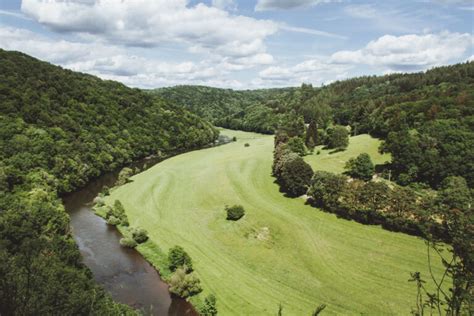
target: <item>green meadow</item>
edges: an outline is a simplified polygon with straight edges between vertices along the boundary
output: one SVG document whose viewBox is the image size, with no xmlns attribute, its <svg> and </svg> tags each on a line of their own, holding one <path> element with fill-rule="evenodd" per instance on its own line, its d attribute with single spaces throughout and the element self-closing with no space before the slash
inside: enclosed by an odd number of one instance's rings
<svg viewBox="0 0 474 316">
<path fill-rule="evenodd" d="M 168 159 L 133 177 L 132 182 L 113 190 L 108 202 L 118 199 L 123 203 L 131 225 L 143 227 L 148 231 L 151 241 L 139 246 L 139 250 L 166 275 L 164 255 L 174 245 L 181 245 L 192 257 L 195 271 L 201 280 L 204 291 L 201 295 L 216 294 L 219 315 L 276 315 L 280 303 L 283 307 L 283 315 L 310 315 L 317 305 L 324 303 L 327 307 L 322 315 L 340 314 L 349 315 L 408 315 L 415 305 L 416 286 L 408 281 L 411 272 L 419 271 L 428 278 L 426 247 L 421 239 L 342 219 L 306 205 L 302 198 L 287 198 L 280 192 L 271 175 L 273 136 L 222 129 L 221 134 L 237 137 L 237 141 L 223 146 L 190 152 Z M 377 153 L 378 142 L 367 135 L 353 137 L 347 151 L 334 154 L 321 150 L 320 155 L 307 156 L 306 160 L 316 169 L 340 172 L 348 159 L 367 151 L 376 163 L 381 163 L 390 158 Z M 246 215 L 237 222 L 227 221 L 224 206 L 240 204 L 246 208 Z M 434 267 L 434 274 L 441 274 L 442 268 L 440 263 Z"/>
<path fill-rule="evenodd" d="M 369 154 L 374 164 L 382 164 L 390 160 L 390 154 L 381 154 L 377 151 L 380 144 L 380 140 L 373 138 L 367 134 L 362 134 L 350 138 L 349 146 L 345 151 L 335 152 L 331 149 L 324 149 L 324 146 L 319 146 L 315 147 L 313 154 L 305 156 L 305 161 L 310 164 L 314 171 L 320 170 L 338 173 L 343 173 L 345 164 L 350 158 L 356 158 L 360 153 L 365 153 Z"/>
</svg>

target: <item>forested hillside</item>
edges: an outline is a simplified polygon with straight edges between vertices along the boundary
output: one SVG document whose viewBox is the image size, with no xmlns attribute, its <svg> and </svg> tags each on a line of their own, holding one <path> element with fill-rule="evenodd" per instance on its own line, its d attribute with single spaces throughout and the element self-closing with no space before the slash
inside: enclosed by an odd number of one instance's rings
<svg viewBox="0 0 474 316">
<path fill-rule="evenodd" d="M 114 303 L 104 291 L 96 286 L 89 271 L 81 263 L 79 252 L 70 234 L 68 217 L 58 197 L 59 193 L 69 192 L 84 185 L 90 179 L 139 158 L 158 153 L 198 148 L 213 142 L 217 137 L 218 131 L 208 123 L 183 109 L 170 105 L 156 97 L 112 81 L 105 81 L 93 76 L 72 72 L 35 59 L 21 53 L 0 50 L 0 298 L 0 315 L 51 314 L 72 315 L 83 314 L 112 315 L 133 312 L 127 307 Z"/>
<path fill-rule="evenodd" d="M 389 168 L 398 182 L 405 185 L 414 182 L 423 182 L 437 188 L 445 177 L 453 175 L 463 175 L 471 187 L 474 183 L 474 62 L 454 65 L 436 68 L 422 73 L 361 77 L 337 82 L 318 88 L 303 84 L 300 88 L 292 88 L 249 91 L 237 91 L 203 87 L 183 86 L 153 90 L 155 93 L 208 119 L 220 126 L 258 132 L 272 133 L 278 126 L 289 124 L 298 124 L 300 117 L 309 125 L 305 135 L 305 140 L 308 147 L 324 143 L 329 127 L 336 125 L 350 126 L 352 135 L 367 133 L 386 140 L 381 150 L 392 154 L 393 160 Z"/>
<path fill-rule="evenodd" d="M 270 134 L 274 132 L 283 116 L 278 110 L 271 107 L 271 101 L 279 97 L 284 93 L 295 90 L 294 88 L 274 89 L 250 90 L 241 91 L 228 89 L 224 89 L 202 86 L 183 86 L 171 87 L 152 90 L 150 92 L 189 110 L 195 113 L 211 122 L 215 125 L 233 129 L 237 129 Z"/>
</svg>

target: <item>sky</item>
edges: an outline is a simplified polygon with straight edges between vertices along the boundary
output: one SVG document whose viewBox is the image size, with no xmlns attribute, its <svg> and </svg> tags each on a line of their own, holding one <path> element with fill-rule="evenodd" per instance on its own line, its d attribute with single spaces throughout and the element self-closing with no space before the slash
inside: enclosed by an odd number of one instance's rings
<svg viewBox="0 0 474 316">
<path fill-rule="evenodd" d="M 474 0 L 363 1 L 347 0 L 76 0 L 0 0 L 0 48 L 19 51 L 66 68 L 121 82 L 131 87 L 150 88 L 188 84 L 194 84 L 237 89 L 250 89 L 274 87 L 297 86 L 304 82 L 319 86 L 338 80 L 364 75 L 380 75 L 396 72 L 413 72 L 426 70 L 438 66 L 474 60 Z"/>
</svg>

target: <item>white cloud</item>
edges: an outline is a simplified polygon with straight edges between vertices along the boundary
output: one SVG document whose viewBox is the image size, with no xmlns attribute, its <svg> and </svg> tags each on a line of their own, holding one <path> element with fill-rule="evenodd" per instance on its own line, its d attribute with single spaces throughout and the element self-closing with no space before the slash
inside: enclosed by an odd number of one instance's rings
<svg viewBox="0 0 474 316">
<path fill-rule="evenodd" d="M 340 0 L 258 0 L 254 10 L 259 11 L 271 10 L 286 9 L 291 9 L 301 7 L 305 7 L 312 6 L 323 3 L 340 2 Z"/>
<path fill-rule="evenodd" d="M 370 42 L 362 49 L 351 51 L 339 51 L 329 56 L 318 56 L 291 66 L 271 66 L 259 72 L 259 77 L 253 83 L 268 86 L 281 86 L 298 85 L 303 82 L 312 83 L 316 85 L 326 84 L 332 81 L 348 78 L 355 68 L 359 66 L 372 66 L 376 68 L 378 73 L 387 73 L 424 70 L 436 66 L 473 59 L 474 55 L 469 58 L 465 55 L 473 52 L 474 35 L 444 32 L 439 34 L 410 35 L 396 36 L 386 35 Z"/>
<path fill-rule="evenodd" d="M 0 26 L 0 47 L 4 49 L 21 51 L 37 58 L 51 62 L 72 70 L 93 74 L 105 79 L 116 80 L 133 87 L 151 88 L 181 84 L 197 84 L 239 88 L 243 85 L 236 80 L 228 79 L 232 71 L 246 69 L 256 64 L 267 64 L 273 62 L 273 56 L 266 54 L 259 54 L 248 57 L 234 59 L 229 64 L 235 67 L 227 67 L 225 62 L 217 63 L 213 60 L 205 60 L 198 62 L 187 61 L 179 62 L 165 62 L 160 60 L 138 56 L 129 53 L 123 47 L 113 46 L 95 42 L 89 43 L 74 42 L 62 40 L 58 41 L 26 30 Z"/>
<path fill-rule="evenodd" d="M 386 35 L 368 43 L 363 49 L 351 51 L 340 51 L 333 54 L 330 59 L 331 63 L 340 64 L 363 64 L 382 68 L 393 71 L 411 71 L 420 70 L 453 62 L 459 61 L 465 54 L 473 49 L 474 36 L 467 33 L 457 33 L 443 32 L 438 34 L 428 34 L 418 35 L 414 34 L 399 36 Z"/>
<path fill-rule="evenodd" d="M 296 27 L 285 24 L 280 24 L 280 29 L 287 31 L 307 34 L 326 37 L 332 38 L 343 39 L 347 39 L 347 37 L 332 33 L 318 30 L 314 29 L 300 27 Z"/>
<path fill-rule="evenodd" d="M 326 84 L 334 80 L 347 78 L 349 76 L 348 71 L 351 66 L 343 65 L 337 65 L 326 62 L 324 58 L 319 57 L 307 60 L 292 66 L 271 66 L 259 72 L 259 78 L 253 83 L 268 86 L 292 86 L 299 85 L 304 82 L 307 83 L 311 83 L 317 86 L 322 84 Z"/>
<path fill-rule="evenodd" d="M 223 10 L 235 10 L 237 9 L 237 5 L 234 0 L 212 0 L 212 4 L 213 6 Z"/>
<path fill-rule="evenodd" d="M 103 40 L 116 44 L 144 47 L 154 47 L 171 43 L 180 44 L 194 51 L 206 52 L 228 57 L 233 56 L 240 58 L 266 53 L 264 41 L 267 37 L 277 32 L 278 24 L 268 20 L 260 20 L 239 15 L 233 15 L 226 11 L 200 3 L 194 6 L 189 6 L 186 0 L 145 0 L 123 1 L 119 0 L 83 1 L 79 0 L 59 1 L 23 0 L 21 8 L 24 13 L 41 23 L 58 32 L 72 32 L 94 37 L 99 40 Z M 229 4 L 229 1 L 214 1 L 219 5 Z"/>
</svg>

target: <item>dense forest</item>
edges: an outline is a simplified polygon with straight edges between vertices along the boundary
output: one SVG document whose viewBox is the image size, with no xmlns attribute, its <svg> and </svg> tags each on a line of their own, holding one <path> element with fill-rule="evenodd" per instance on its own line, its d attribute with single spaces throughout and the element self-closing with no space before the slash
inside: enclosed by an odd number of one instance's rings
<svg viewBox="0 0 474 316">
<path fill-rule="evenodd" d="M 367 133 L 386 140 L 381 150 L 392 154 L 393 160 L 388 169 L 399 183 L 405 185 L 414 182 L 421 182 L 437 188 L 446 176 L 464 176 L 472 188 L 474 184 L 474 62 L 455 65 L 435 68 L 421 73 L 361 77 L 337 82 L 318 88 L 304 84 L 299 88 L 294 88 L 242 91 L 194 86 L 181 86 L 154 90 L 153 93 L 208 119 L 216 125 L 228 128 L 234 128 L 257 132 L 273 133 L 279 125 L 296 124 L 301 117 L 308 126 L 305 141 L 309 147 L 323 143 L 329 128 L 334 125 L 350 126 L 352 135 Z"/>
<path fill-rule="evenodd" d="M 134 313 L 129 307 L 115 303 L 93 280 L 90 271 L 82 265 L 79 251 L 70 234 L 69 219 L 58 196 L 85 185 L 88 180 L 135 160 L 150 155 L 188 150 L 201 147 L 215 142 L 219 132 L 210 124 L 185 110 L 137 89 L 131 89 L 117 82 L 105 81 L 93 76 L 77 73 L 40 61 L 21 53 L 0 50 L 0 276 L 0 315 L 50 314 L 73 315 L 81 314 L 112 315 Z"/>
<path fill-rule="evenodd" d="M 272 134 L 277 127 L 279 123 L 284 117 L 284 112 L 280 113 L 271 107 L 271 100 L 280 97 L 285 93 L 295 90 L 295 88 L 250 90 L 241 91 L 229 89 L 224 89 L 202 86 L 188 86 L 187 85 L 149 90 L 151 94 L 159 96 L 202 117 L 217 126 L 233 129 L 263 133 L 268 134 Z"/>
</svg>

